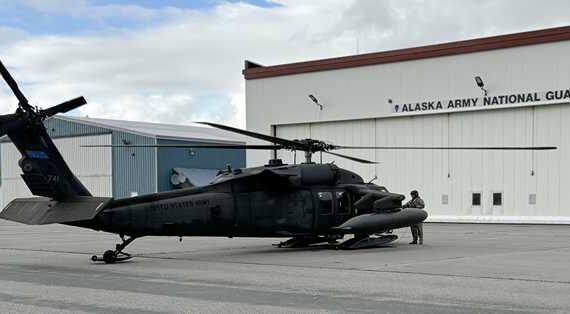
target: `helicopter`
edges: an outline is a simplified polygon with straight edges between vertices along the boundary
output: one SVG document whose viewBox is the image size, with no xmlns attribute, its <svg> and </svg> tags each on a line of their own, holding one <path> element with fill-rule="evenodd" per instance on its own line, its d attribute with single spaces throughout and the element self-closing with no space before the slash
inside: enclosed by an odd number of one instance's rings
<svg viewBox="0 0 570 314">
<path fill-rule="evenodd" d="M 340 149 L 438 149 L 549 150 L 557 147 L 379 147 L 336 145 L 313 139 L 290 140 L 209 122 L 203 124 L 270 142 L 270 145 L 129 145 L 128 147 L 159 147 L 248 149 L 301 151 L 305 153 L 305 162 L 300 164 L 284 164 L 280 159 L 272 159 L 266 165 L 249 168 L 221 170 L 208 185 L 118 199 L 93 196 L 71 171 L 45 129 L 43 121 L 56 114 L 70 111 L 86 104 L 85 98 L 79 97 L 46 109 L 32 107 L 5 66 L 0 61 L 0 73 L 20 103 L 14 114 L 0 115 L 0 136 L 7 135 L 22 155 L 18 164 L 22 171 L 21 177 L 35 197 L 13 199 L 0 213 L 0 218 L 32 225 L 57 223 L 118 234 L 121 240 L 115 247 L 91 258 L 93 262 L 113 263 L 130 259 L 134 256 L 123 250 L 136 239 L 147 236 L 204 236 L 290 238 L 279 243 L 277 247 L 303 247 L 324 243 L 338 249 L 357 249 L 383 246 L 399 238 L 389 231 L 423 222 L 428 216 L 426 210 L 414 208 L 402 209 L 404 195 L 390 192 L 386 187 L 365 181 L 356 173 L 339 167 L 332 163 L 319 164 L 312 161 L 313 153 L 324 153 L 362 163 L 373 164 L 377 162 L 333 152 Z M 113 147 L 122 145 L 92 145 L 99 147 Z M 338 243 L 348 235 L 353 237 Z"/>
</svg>

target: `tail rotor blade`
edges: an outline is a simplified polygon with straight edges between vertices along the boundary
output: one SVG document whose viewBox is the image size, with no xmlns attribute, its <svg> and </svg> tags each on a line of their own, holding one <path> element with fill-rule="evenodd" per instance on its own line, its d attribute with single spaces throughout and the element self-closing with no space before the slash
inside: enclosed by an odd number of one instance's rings
<svg viewBox="0 0 570 314">
<path fill-rule="evenodd" d="M 0 73 L 1 75 L 12 91 L 17 98 L 19 102 L 22 107 L 27 110 L 31 108 L 32 107 L 28 104 L 28 100 L 26 98 L 20 90 L 16 82 L 1 61 L 0 62 Z"/>
<path fill-rule="evenodd" d="M 64 113 L 70 111 L 79 107 L 86 104 L 87 102 L 84 97 L 81 96 L 70 100 L 49 108 L 41 111 L 45 117 L 49 117 L 59 113 Z"/>
<path fill-rule="evenodd" d="M 8 114 L 4 115 L 0 115 L 0 136 L 3 136 L 12 131 L 13 131 L 18 128 L 22 125 L 23 121 L 18 114 Z"/>
</svg>

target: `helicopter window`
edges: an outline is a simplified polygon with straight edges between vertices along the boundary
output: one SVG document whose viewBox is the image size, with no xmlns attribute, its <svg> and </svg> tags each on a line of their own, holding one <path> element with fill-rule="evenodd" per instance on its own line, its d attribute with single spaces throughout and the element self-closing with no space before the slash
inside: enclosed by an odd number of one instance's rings
<svg viewBox="0 0 570 314">
<path fill-rule="evenodd" d="M 339 213 L 344 213 L 344 214 L 348 213 L 350 209 L 349 206 L 349 201 L 347 192 L 339 191 L 336 194 L 337 208 Z"/>
<path fill-rule="evenodd" d="M 333 200 L 331 192 L 318 192 L 319 206 L 319 210 L 320 214 L 331 214 L 332 212 L 332 200 Z"/>
</svg>

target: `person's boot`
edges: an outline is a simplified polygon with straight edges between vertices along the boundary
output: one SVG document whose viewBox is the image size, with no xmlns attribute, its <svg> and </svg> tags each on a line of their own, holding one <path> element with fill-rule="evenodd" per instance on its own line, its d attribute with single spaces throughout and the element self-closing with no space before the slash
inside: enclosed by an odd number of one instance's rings
<svg viewBox="0 0 570 314">
<path fill-rule="evenodd" d="M 417 244 L 417 241 L 415 240 L 409 243 L 410 244 Z"/>
<path fill-rule="evenodd" d="M 423 245 L 423 239 L 419 241 L 419 245 Z"/>
</svg>

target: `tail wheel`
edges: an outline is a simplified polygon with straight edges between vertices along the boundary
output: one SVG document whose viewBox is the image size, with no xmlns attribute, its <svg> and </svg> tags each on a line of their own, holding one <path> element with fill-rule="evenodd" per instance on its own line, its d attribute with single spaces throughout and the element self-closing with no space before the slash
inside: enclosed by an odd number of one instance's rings
<svg viewBox="0 0 570 314">
<path fill-rule="evenodd" d="M 116 256 L 115 251 L 109 250 L 108 250 L 104 252 L 103 257 L 103 261 L 107 264 L 111 264 L 115 262 L 116 260 Z"/>
</svg>

